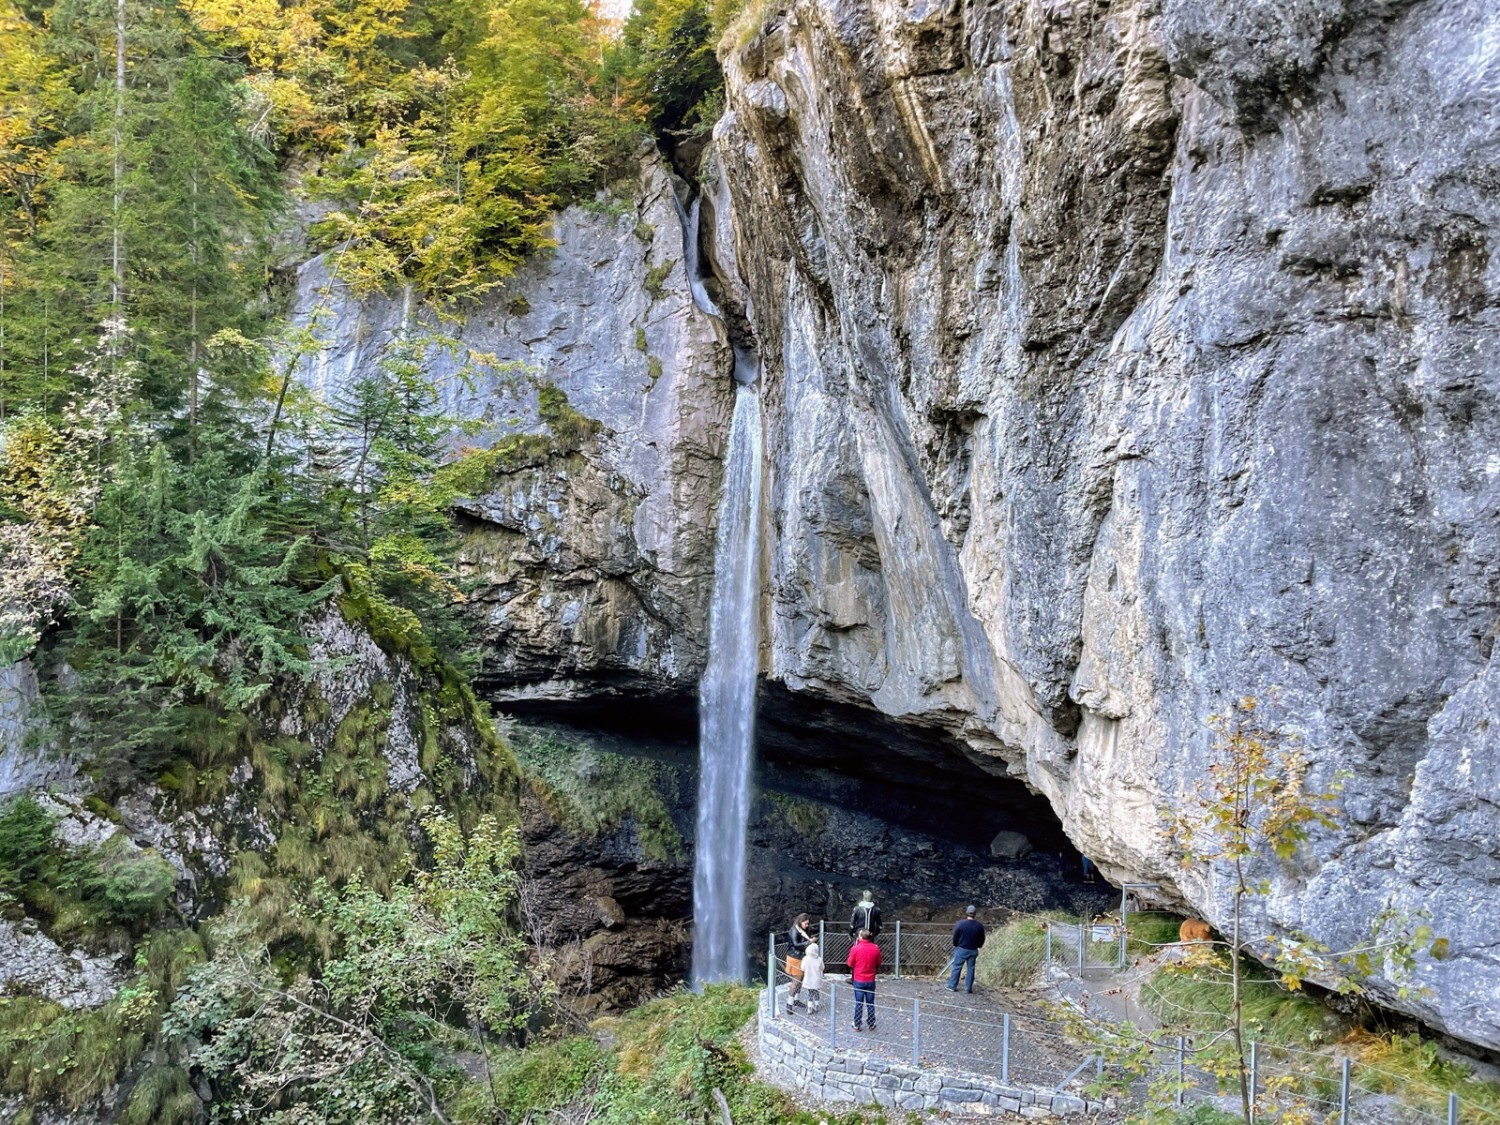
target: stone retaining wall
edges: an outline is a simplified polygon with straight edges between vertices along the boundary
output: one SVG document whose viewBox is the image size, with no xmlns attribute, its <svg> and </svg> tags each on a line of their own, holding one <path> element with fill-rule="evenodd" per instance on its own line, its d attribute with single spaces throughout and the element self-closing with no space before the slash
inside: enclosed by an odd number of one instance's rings
<svg viewBox="0 0 1500 1125">
<path fill-rule="evenodd" d="M 1102 1104 L 1075 1096 L 1001 1084 L 998 1080 L 977 1075 L 899 1065 L 829 1048 L 805 1029 L 789 1021 L 765 1019 L 763 1003 L 758 1019 L 758 1039 L 765 1078 L 784 1088 L 800 1091 L 825 1101 L 849 1101 L 899 1110 L 928 1110 L 947 1109 L 975 1113 L 1013 1113 L 1030 1119 L 1101 1110 Z"/>
</svg>

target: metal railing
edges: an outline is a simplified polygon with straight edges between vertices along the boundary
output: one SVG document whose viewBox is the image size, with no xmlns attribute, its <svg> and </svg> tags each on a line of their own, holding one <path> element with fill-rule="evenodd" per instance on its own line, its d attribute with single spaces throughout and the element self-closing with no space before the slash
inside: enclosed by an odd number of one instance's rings
<svg viewBox="0 0 1500 1125">
<path fill-rule="evenodd" d="M 1239 1105 L 1238 1076 L 1210 1068 L 1209 1057 L 1184 1036 L 1152 1036 L 1125 1025 L 1119 1028 L 1121 1038 L 1131 1037 L 1127 1052 L 1117 1052 L 1102 1038 L 1081 1040 L 1065 1022 L 1011 1012 L 995 1015 L 937 995 L 902 993 L 929 987 L 911 978 L 932 979 L 952 961 L 951 928 L 947 924 L 897 922 L 878 936 L 885 976 L 857 1007 L 854 987 L 846 976 L 830 975 L 816 999 L 799 985 L 795 1021 L 829 1049 L 916 1067 L 984 1074 L 1005 1083 L 1049 1091 L 1099 1094 L 1111 1091 L 1185 1104 L 1210 1101 L 1231 1109 Z M 1422 1089 L 1413 1080 L 1349 1058 L 1253 1042 L 1249 1046 L 1249 1086 L 1258 1121 L 1270 1122 L 1292 1114 L 1324 1125 L 1500 1125 L 1500 1114 L 1439 1088 Z M 1120 967 L 1126 946 L 1124 932 L 1108 933 L 1088 922 L 1068 923 L 1037 919 L 1036 931 L 1001 929 L 996 936 L 1013 935 L 984 948 L 985 976 L 1022 984 L 1048 963 L 1074 970 Z M 793 979 L 786 973 L 784 934 L 769 934 L 765 1019 L 784 1019 Z M 817 934 L 825 963 L 835 974 L 843 967 L 852 943 L 846 930 L 834 931 L 824 925 Z M 1129 1067 L 1110 1062 L 1125 1053 L 1135 1056 Z"/>
</svg>

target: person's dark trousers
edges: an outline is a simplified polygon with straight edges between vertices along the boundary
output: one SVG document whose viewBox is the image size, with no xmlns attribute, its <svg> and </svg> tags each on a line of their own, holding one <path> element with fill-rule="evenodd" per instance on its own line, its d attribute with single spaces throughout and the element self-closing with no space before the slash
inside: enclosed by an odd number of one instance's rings
<svg viewBox="0 0 1500 1125">
<path fill-rule="evenodd" d="M 949 990 L 956 991 L 961 972 L 967 967 L 966 991 L 972 992 L 974 983 L 977 950 L 955 948 L 953 958 L 948 986 Z"/>
<path fill-rule="evenodd" d="M 855 1000 L 854 1027 L 860 1029 L 864 1021 L 864 1013 L 868 1010 L 868 1025 L 873 1030 L 876 1026 L 875 1001 L 874 1003 L 875 981 L 863 982 L 855 981 L 853 987 Z"/>
</svg>

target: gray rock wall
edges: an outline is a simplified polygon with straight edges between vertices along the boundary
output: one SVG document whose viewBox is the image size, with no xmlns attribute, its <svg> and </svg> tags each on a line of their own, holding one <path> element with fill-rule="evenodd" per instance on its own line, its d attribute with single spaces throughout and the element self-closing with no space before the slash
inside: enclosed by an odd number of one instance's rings
<svg viewBox="0 0 1500 1125">
<path fill-rule="evenodd" d="M 73 776 L 75 766 L 54 753 L 46 734 L 44 717 L 39 711 L 39 688 L 35 666 L 29 658 L 0 667 L 0 804 L 12 796 L 51 784 L 62 783 Z"/>
<path fill-rule="evenodd" d="M 727 58 L 730 110 L 716 131 L 715 239 L 731 229 L 746 309 L 762 353 L 769 410 L 769 675 L 793 688 L 950 730 L 968 754 L 1019 775 L 1048 796 L 1072 838 L 1114 878 L 1158 881 L 1165 896 L 1223 922 L 1227 890 L 1222 871 L 1180 868 L 1158 816 L 1201 780 L 1213 742 L 1205 720 L 1238 695 L 1270 698 L 1313 758 L 1316 779 L 1350 770 L 1340 830 L 1319 835 L 1298 867 L 1267 869 L 1274 888 L 1251 923 L 1258 934 L 1304 930 L 1338 948 L 1358 943 L 1381 910 L 1428 911 L 1455 955 L 1420 968 L 1429 996 L 1413 1001 L 1377 979 L 1375 995 L 1470 1040 L 1500 1047 L 1500 947 L 1484 922 L 1500 891 L 1494 640 L 1500 609 L 1500 376 L 1492 356 L 1500 337 L 1500 9 L 1478 0 L 1356 4 L 1021 2 L 795 0 L 771 10 L 760 33 Z"/>
<path fill-rule="evenodd" d="M 1267 869 L 1273 888 L 1250 922 L 1258 936 L 1304 929 L 1336 948 L 1358 943 L 1381 911 L 1428 912 L 1455 953 L 1421 968 L 1425 999 L 1375 980 L 1376 997 L 1473 1041 L 1500 1047 L 1500 946 L 1485 927 L 1500 888 L 1494 641 L 1500 613 L 1500 378 L 1492 358 L 1500 331 L 1500 11 L 1484 0 L 1232 0 L 784 0 L 726 58 L 729 106 L 704 166 L 702 242 L 726 325 L 760 355 L 767 409 L 767 677 L 800 698 L 870 708 L 1046 795 L 1071 838 L 1115 880 L 1156 881 L 1162 897 L 1222 923 L 1228 908 L 1222 872 L 1181 867 L 1159 817 L 1204 778 L 1213 742 L 1206 720 L 1240 695 L 1269 699 L 1313 759 L 1315 781 L 1349 770 L 1341 828 L 1317 836 L 1296 869 Z M 576 452 L 521 466 L 464 509 L 486 659 L 480 687 L 505 702 L 688 694 L 702 666 L 714 515 L 733 364 L 722 326 L 694 307 L 667 173 L 650 160 L 627 207 L 569 210 L 558 218 L 556 248 L 469 311 L 460 340 L 526 370 L 451 392 L 450 408 L 477 424 L 479 445 L 542 428 L 535 391 L 549 381 L 604 430 Z M 326 395 L 370 367 L 394 333 L 424 316 L 409 300 L 349 302 L 314 261 L 301 275 L 302 309 L 332 308 L 333 343 L 303 374 Z"/>
<path fill-rule="evenodd" d="M 480 674 L 481 686 L 497 699 L 560 698 L 599 691 L 690 691 L 702 667 L 717 488 L 731 402 L 732 353 L 720 325 L 694 307 L 684 264 L 684 240 L 668 172 L 659 158 L 645 159 L 632 196 L 568 208 L 554 220 L 555 248 L 534 258 L 500 289 L 451 310 L 459 319 L 440 319 L 412 295 L 356 300 L 332 276 L 328 255 L 300 266 L 294 303 L 296 319 L 322 339 L 297 370 L 301 383 L 326 402 L 337 402 L 361 379 L 373 376 L 403 332 L 445 337 L 426 349 L 424 367 L 441 389 L 442 407 L 466 427 L 454 441 L 484 450 L 517 434 L 546 434 L 537 396 L 547 386 L 563 390 L 572 408 L 601 427 L 578 451 L 524 457 L 486 493 L 465 503 L 465 565 L 478 583 L 476 617 L 491 654 Z"/>
</svg>

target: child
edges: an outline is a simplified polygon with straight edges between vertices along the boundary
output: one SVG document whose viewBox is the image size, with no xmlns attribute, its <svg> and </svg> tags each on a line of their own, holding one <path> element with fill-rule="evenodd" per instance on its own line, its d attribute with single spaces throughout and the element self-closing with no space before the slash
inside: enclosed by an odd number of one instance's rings
<svg viewBox="0 0 1500 1125">
<path fill-rule="evenodd" d="M 809 1015 L 820 1011 L 821 992 L 824 972 L 824 965 L 818 943 L 812 942 L 806 949 L 802 959 L 804 978 L 802 983 L 807 993 Z"/>
</svg>

